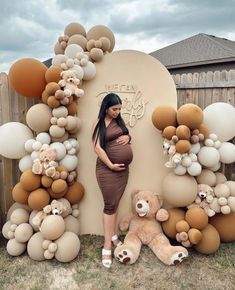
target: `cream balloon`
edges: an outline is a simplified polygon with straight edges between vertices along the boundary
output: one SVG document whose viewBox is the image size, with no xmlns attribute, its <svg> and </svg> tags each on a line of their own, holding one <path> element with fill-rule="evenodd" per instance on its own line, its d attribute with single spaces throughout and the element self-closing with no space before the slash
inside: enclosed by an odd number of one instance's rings
<svg viewBox="0 0 235 290">
<path fill-rule="evenodd" d="M 235 108 L 231 105 L 227 103 L 219 102 L 210 105 L 206 107 L 203 111 L 204 116 L 204 120 L 203 122 L 208 128 L 210 133 L 215 133 L 218 137 L 218 139 L 222 142 L 231 140 L 235 135 Z"/>
<path fill-rule="evenodd" d="M 93 79 L 95 77 L 96 73 L 96 69 L 95 65 L 91 62 L 89 61 L 86 66 L 83 67 L 84 74 L 83 79 L 88 81 L 89 80 Z"/>
<path fill-rule="evenodd" d="M 205 146 L 201 148 L 198 154 L 198 159 L 201 165 L 205 166 L 206 167 L 212 167 L 216 165 L 219 161 L 220 160 L 220 156 L 218 150 L 213 147 L 209 147 Z"/>
<path fill-rule="evenodd" d="M 76 258 L 80 250 L 80 241 L 78 237 L 75 233 L 71 232 L 65 232 L 59 239 L 54 242 L 57 244 L 57 250 L 55 254 L 55 257 L 58 261 L 63 262 L 67 262 L 71 261 Z"/>
<path fill-rule="evenodd" d="M 235 162 L 235 145 L 229 142 L 223 142 L 221 146 L 218 151 L 219 151 L 220 157 L 220 161 L 223 163 L 227 164 L 231 164 L 231 163 Z"/>
<path fill-rule="evenodd" d="M 25 143 L 28 139 L 32 139 L 33 137 L 32 131 L 25 125 L 21 123 L 17 122 L 10 122 L 3 124 L 0 128 L 0 154 L 7 158 L 14 159 L 19 159 L 26 155 L 27 154 L 25 148 Z"/>
<path fill-rule="evenodd" d="M 58 54 L 54 56 L 52 60 L 52 65 L 55 66 L 60 66 L 61 64 L 66 62 L 68 58 L 66 55 L 60 54 Z"/>
<path fill-rule="evenodd" d="M 78 164 L 78 158 L 74 155 L 67 155 L 60 161 L 60 165 L 66 166 L 65 167 L 69 170 L 67 171 L 72 171 L 76 169 Z"/>
<path fill-rule="evenodd" d="M 81 46 L 76 44 L 71 44 L 67 46 L 64 53 L 67 57 L 75 59 L 73 58 L 76 58 L 77 53 L 82 52 L 83 52 L 83 50 Z"/>
<path fill-rule="evenodd" d="M 52 113 L 50 108 L 48 105 L 40 103 L 33 106 L 29 109 L 26 115 L 26 121 L 29 127 L 36 132 L 40 133 L 41 132 L 46 132 L 48 131 L 51 124 L 50 122 L 52 115 Z"/>
<path fill-rule="evenodd" d="M 33 162 L 31 158 L 31 155 L 28 155 L 24 156 L 24 157 L 20 159 L 19 164 L 19 168 L 21 172 L 23 172 L 27 170 L 32 168 Z"/>
</svg>

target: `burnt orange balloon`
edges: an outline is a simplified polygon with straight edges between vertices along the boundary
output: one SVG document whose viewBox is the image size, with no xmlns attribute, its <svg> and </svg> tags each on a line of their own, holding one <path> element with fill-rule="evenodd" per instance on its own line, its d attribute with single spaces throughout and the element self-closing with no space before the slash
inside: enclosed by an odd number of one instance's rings
<svg viewBox="0 0 235 290">
<path fill-rule="evenodd" d="M 163 222 L 162 223 L 162 227 L 165 234 L 170 238 L 176 239 L 176 233 L 177 235 L 176 226 L 177 222 L 184 220 L 185 213 L 184 210 L 177 208 L 173 208 L 167 210 L 169 214 L 169 217 L 167 221 Z"/>
<path fill-rule="evenodd" d="M 40 187 L 41 185 L 41 176 L 39 175 L 34 174 L 31 169 L 30 169 L 23 172 L 20 178 L 20 183 L 23 189 L 30 192 Z"/>
<path fill-rule="evenodd" d="M 201 108 L 194 104 L 186 104 L 182 106 L 181 106 L 177 112 L 177 121 L 179 125 L 185 125 L 191 129 L 194 129 L 198 128 L 201 124 L 203 120 L 203 112 Z"/>
<path fill-rule="evenodd" d="M 77 104 L 74 100 L 72 103 L 67 106 L 68 112 L 69 115 L 73 115 L 77 114 Z"/>
<path fill-rule="evenodd" d="M 27 191 L 23 189 L 23 188 L 20 182 L 18 183 L 14 186 L 14 187 L 12 191 L 12 194 L 13 200 L 21 204 L 28 204 L 28 200 L 29 194 L 30 192 Z"/>
<path fill-rule="evenodd" d="M 51 188 L 47 188 L 47 190 L 51 198 L 56 199 L 63 197 L 67 192 L 67 189 L 59 193 L 57 193 L 53 192 Z"/>
<path fill-rule="evenodd" d="M 202 237 L 201 241 L 195 246 L 195 248 L 199 253 L 206 254 L 211 254 L 217 251 L 220 245 L 220 237 L 218 232 L 215 227 L 210 224 L 209 224 L 201 231 Z"/>
<path fill-rule="evenodd" d="M 188 140 L 190 139 L 191 135 L 190 129 L 186 126 L 185 125 L 181 125 L 179 126 L 178 126 L 176 130 L 176 134 L 179 139 Z"/>
<path fill-rule="evenodd" d="M 210 219 L 210 223 L 216 228 L 219 233 L 221 241 L 222 242 L 230 242 L 235 241 L 235 212 L 233 212 L 227 215 L 221 214 L 217 214 L 211 218 Z"/>
<path fill-rule="evenodd" d="M 201 231 L 200 231 L 197 229 L 193 228 L 188 231 L 188 236 L 191 243 L 195 245 L 199 243 L 200 242 L 202 238 L 202 234 Z"/>
<path fill-rule="evenodd" d="M 43 103 L 47 104 L 47 100 L 49 97 L 49 96 L 46 90 L 45 89 L 42 93 L 41 98 Z"/>
<path fill-rule="evenodd" d="M 167 126 L 163 131 L 162 136 L 163 134 L 163 137 L 169 140 L 171 140 L 174 135 L 176 135 L 176 128 L 173 126 Z"/>
<path fill-rule="evenodd" d="M 164 105 L 160 106 L 158 106 L 154 111 L 152 115 L 152 122 L 155 127 L 160 130 L 164 130 L 167 126 L 172 126 L 176 127 L 177 123 L 176 118 L 176 110 L 170 106 Z"/>
<path fill-rule="evenodd" d="M 24 96 L 29 97 L 40 97 L 46 85 L 45 74 L 48 68 L 44 64 L 37 60 L 32 58 L 26 58 L 19 60 L 12 65 L 9 72 L 9 79 L 12 86 L 16 92 Z"/>
<path fill-rule="evenodd" d="M 48 68 L 45 74 L 45 78 L 47 83 L 54 82 L 58 83 L 61 78 L 60 73 L 61 75 L 62 69 L 58 66 L 52 66 Z"/>
<path fill-rule="evenodd" d="M 201 124 L 198 128 L 199 132 L 203 134 L 204 135 L 204 139 L 208 138 L 209 134 L 209 130 L 207 126 L 205 124 Z"/>
<path fill-rule="evenodd" d="M 193 207 L 188 210 L 185 215 L 185 219 L 191 227 L 196 229 L 201 230 L 207 226 L 208 222 L 208 217 L 204 210 L 201 208 L 197 207 Z"/>
<path fill-rule="evenodd" d="M 73 185 L 69 186 L 68 191 L 64 197 L 72 204 L 75 204 L 79 202 L 82 198 L 84 194 L 84 188 L 82 184 L 78 182 L 75 182 Z"/>
<path fill-rule="evenodd" d="M 58 179 L 54 181 L 51 186 L 52 191 L 56 194 L 59 194 L 65 191 L 66 189 L 67 191 L 68 186 L 66 181 L 62 179 Z"/>
<path fill-rule="evenodd" d="M 57 90 L 60 90 L 60 86 L 55 82 L 51 82 L 47 84 L 45 88 L 45 90 L 48 94 L 49 96 L 53 96 Z"/>
<path fill-rule="evenodd" d="M 187 233 L 189 231 L 190 227 L 188 223 L 184 220 L 182 220 L 176 223 L 176 230 L 179 234 L 181 232 L 185 232 Z"/>
<path fill-rule="evenodd" d="M 47 188 L 51 187 L 52 182 L 53 184 L 53 179 L 50 177 L 43 175 L 41 178 L 41 183 L 43 187 Z"/>
<path fill-rule="evenodd" d="M 44 207 L 49 204 L 50 198 L 49 194 L 48 193 L 45 189 L 40 188 L 36 190 L 31 192 L 28 199 L 28 203 L 29 207 L 35 210 L 42 210 L 43 208 Z"/>
<path fill-rule="evenodd" d="M 188 140 L 179 140 L 176 144 L 175 148 L 177 152 L 183 154 L 183 153 L 187 153 L 191 148 L 191 144 L 190 143 Z"/>
</svg>

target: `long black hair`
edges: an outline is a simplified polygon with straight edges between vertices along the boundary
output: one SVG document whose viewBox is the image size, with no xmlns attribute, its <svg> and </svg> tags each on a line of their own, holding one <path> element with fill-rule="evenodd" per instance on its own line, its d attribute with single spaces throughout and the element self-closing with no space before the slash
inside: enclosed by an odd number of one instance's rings
<svg viewBox="0 0 235 290">
<path fill-rule="evenodd" d="M 108 108 L 115 105 L 122 104 L 122 102 L 120 98 L 117 94 L 112 93 L 108 93 L 104 98 L 101 104 L 100 110 L 98 116 L 98 121 L 94 129 L 94 131 L 92 137 L 93 142 L 97 143 L 98 138 L 99 138 L 101 147 L 105 150 L 106 144 L 106 137 L 105 139 L 106 132 L 105 119 L 106 113 Z M 130 133 L 129 132 L 121 116 L 121 114 L 119 114 L 115 120 L 123 132 L 123 135 L 127 135 Z"/>
</svg>

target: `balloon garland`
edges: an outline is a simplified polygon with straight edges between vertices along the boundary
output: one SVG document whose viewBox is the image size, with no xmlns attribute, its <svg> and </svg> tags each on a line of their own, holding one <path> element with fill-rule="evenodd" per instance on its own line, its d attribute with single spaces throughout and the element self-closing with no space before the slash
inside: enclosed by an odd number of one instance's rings
<svg viewBox="0 0 235 290">
<path fill-rule="evenodd" d="M 235 145 L 229 141 L 235 136 L 235 128 L 233 125 L 235 121 L 235 108 L 229 104 L 217 102 L 207 106 L 202 112 L 201 108 L 194 104 L 186 104 L 180 107 L 177 111 L 173 108 L 169 106 L 160 106 L 155 109 L 152 115 L 152 121 L 154 125 L 161 133 L 164 139 L 163 144 L 163 151 L 168 159 L 165 166 L 173 170 L 162 180 L 162 192 L 166 203 L 168 204 L 170 217 L 167 221 L 162 224 L 164 232 L 168 237 L 173 238 L 186 247 L 194 247 L 199 253 L 208 254 L 215 252 L 219 248 L 220 242 L 226 242 L 235 240 L 235 232 L 231 225 L 235 222 L 235 181 L 227 181 L 226 177 L 219 171 L 221 164 L 232 164 L 235 160 Z"/>
<path fill-rule="evenodd" d="M 102 60 L 104 54 L 112 52 L 115 42 L 114 35 L 110 29 L 101 25 L 95 26 L 86 33 L 85 28 L 79 23 L 69 23 L 64 30 L 64 35 L 59 37 L 54 49 L 55 55 L 52 60 L 52 65 L 48 68 L 38 60 L 30 58 L 20 59 L 12 65 L 9 72 L 9 80 L 15 91 L 26 97 L 39 97 L 39 103 L 33 106 L 27 111 L 26 118 L 27 126 L 17 122 L 10 122 L 0 126 L 0 154 L 7 158 L 19 159 L 19 168 L 22 173 L 19 181 L 12 190 L 12 195 L 15 202 L 9 210 L 7 220 L 2 229 L 3 236 L 9 240 L 7 244 L 7 250 L 10 255 L 15 256 L 21 255 L 26 249 L 30 258 L 38 261 L 55 258 L 61 262 L 67 262 L 73 260 L 78 254 L 80 249 L 79 230 L 79 223 L 78 218 L 79 214 L 78 205 L 84 194 L 84 187 L 78 180 L 77 174 L 79 142 L 76 138 L 76 134 L 80 128 L 82 123 L 77 114 L 77 105 L 80 98 L 84 96 L 84 92 L 80 87 L 82 82 L 91 80 L 95 77 L 96 71 L 95 62 Z"/>
</svg>

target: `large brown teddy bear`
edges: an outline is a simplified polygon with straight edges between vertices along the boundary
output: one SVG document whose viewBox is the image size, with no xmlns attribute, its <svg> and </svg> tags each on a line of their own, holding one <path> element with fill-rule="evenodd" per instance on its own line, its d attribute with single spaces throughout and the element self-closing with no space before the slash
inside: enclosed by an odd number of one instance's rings
<svg viewBox="0 0 235 290">
<path fill-rule="evenodd" d="M 168 219 L 168 212 L 164 209 L 160 209 L 162 202 L 159 195 L 150 191 L 137 191 L 133 193 L 133 207 L 135 210 L 135 214 L 121 220 L 120 224 L 119 224 L 121 231 L 129 230 L 122 245 L 117 247 L 114 253 L 115 257 L 119 262 L 131 264 L 135 263 L 139 256 L 142 244 L 148 245 L 160 260 L 167 265 L 174 265 L 184 261 L 182 260 L 188 256 L 188 251 L 184 248 L 180 246 L 171 246 L 167 237 L 163 234 L 160 222 Z"/>
</svg>

